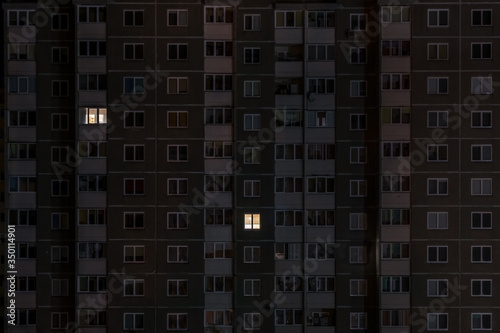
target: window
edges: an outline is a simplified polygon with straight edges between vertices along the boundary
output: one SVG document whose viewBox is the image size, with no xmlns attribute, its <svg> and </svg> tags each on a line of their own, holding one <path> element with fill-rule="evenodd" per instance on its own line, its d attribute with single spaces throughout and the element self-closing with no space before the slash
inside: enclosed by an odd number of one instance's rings
<svg viewBox="0 0 500 333">
<path fill-rule="evenodd" d="M 104 209 L 79 209 L 78 212 L 78 224 L 81 225 L 104 225 L 106 224 L 105 211 Z"/>
<path fill-rule="evenodd" d="M 168 56 L 168 60 L 187 60 L 188 58 L 188 44 L 167 44 L 167 48 L 168 52 L 167 51 Z"/>
<path fill-rule="evenodd" d="M 144 161 L 145 149 L 144 145 L 124 145 L 124 161 Z"/>
<path fill-rule="evenodd" d="M 335 12 L 331 11 L 310 11 L 306 14 L 308 14 L 308 27 L 311 28 L 333 28 L 335 25 Z"/>
<path fill-rule="evenodd" d="M 428 212 L 427 215 L 427 229 L 448 229 L 448 213 L 446 212 Z"/>
<path fill-rule="evenodd" d="M 36 143 L 9 143 L 9 149 L 8 158 L 11 159 L 35 159 L 36 157 Z M 66 154 L 67 152 L 67 147 L 56 147 L 61 149 L 66 148 Z M 54 152 L 54 148 L 52 148 L 52 152 Z"/>
<path fill-rule="evenodd" d="M 302 127 L 302 112 L 299 110 L 276 110 L 275 117 L 276 121 L 275 122 L 276 127 Z M 325 111 L 324 116 L 325 117 L 331 113 Z M 331 120 L 333 125 L 333 112 L 331 112 L 332 119 Z M 314 120 L 313 124 L 316 124 L 316 120 Z"/>
<path fill-rule="evenodd" d="M 491 330 L 492 328 L 492 314 L 490 313 L 471 313 L 471 329 L 474 330 Z"/>
<path fill-rule="evenodd" d="M 259 81 L 244 81 L 244 97 L 248 98 L 251 97 L 260 97 L 261 95 L 261 82 Z"/>
<path fill-rule="evenodd" d="M 334 181 L 334 177 L 309 177 L 307 178 L 308 186 L 308 193 L 334 193 L 335 191 Z"/>
<path fill-rule="evenodd" d="M 383 243 L 381 244 L 382 254 L 382 259 L 409 259 L 410 257 L 410 245 L 406 243 Z"/>
<path fill-rule="evenodd" d="M 432 162 L 444 162 L 448 160 L 448 145 L 446 144 L 440 144 L 442 145 L 434 144 L 430 144 L 428 145 L 427 146 L 427 161 Z"/>
<path fill-rule="evenodd" d="M 410 289 L 410 276 L 381 276 L 382 289 L 382 293 L 409 293 Z"/>
<path fill-rule="evenodd" d="M 78 185 L 78 190 L 81 192 L 101 192 L 106 191 L 106 186 L 107 178 L 106 176 L 98 175 L 80 175 L 78 179 L 79 184 Z"/>
<path fill-rule="evenodd" d="M 471 195 L 492 195 L 492 180 L 491 178 L 485 179 L 487 178 L 472 178 L 471 181 Z"/>
<path fill-rule="evenodd" d="M 53 80 L 51 81 L 52 89 L 52 97 L 67 97 L 69 92 L 69 81 L 63 80 Z"/>
<path fill-rule="evenodd" d="M 186 10 L 167 10 L 167 15 L 168 21 L 167 25 L 170 26 L 176 26 L 180 27 L 189 25 L 188 24 L 188 11 Z"/>
<path fill-rule="evenodd" d="M 107 290 L 106 277 L 104 276 L 78 276 L 78 292 L 81 293 L 89 293 L 106 292 Z"/>
<path fill-rule="evenodd" d="M 410 75 L 408 74 L 382 74 L 382 90 L 409 90 L 410 88 Z"/>
<path fill-rule="evenodd" d="M 233 21 L 233 8 L 231 7 L 224 7 L 206 6 L 205 9 L 205 23 L 232 23 Z"/>
<path fill-rule="evenodd" d="M 275 326 L 296 325 L 302 325 L 303 323 L 303 310 L 295 309 L 276 309 L 275 312 Z"/>
<path fill-rule="evenodd" d="M 430 60 L 448 60 L 448 43 L 428 43 L 427 46 L 427 59 Z"/>
<path fill-rule="evenodd" d="M 168 145 L 167 147 L 168 153 L 167 157 L 167 161 L 172 162 L 187 162 L 188 160 L 188 146 L 186 145 Z"/>
<path fill-rule="evenodd" d="M 390 175 L 388 176 L 382 176 L 382 191 L 385 192 L 408 192 L 410 189 L 410 177 L 408 176 L 394 175 Z"/>
<path fill-rule="evenodd" d="M 205 91 L 231 91 L 232 89 L 232 75 L 213 75 L 209 74 L 211 75 L 205 75 Z"/>
<path fill-rule="evenodd" d="M 360 48 L 356 47 L 351 47 L 350 50 L 350 63 L 353 64 L 365 64 L 367 61 L 367 55 L 366 48 L 364 47 Z"/>
<path fill-rule="evenodd" d="M 167 280 L 168 295 L 166 296 L 187 296 L 188 294 L 188 281 L 187 279 L 184 279 L 180 280 Z"/>
<path fill-rule="evenodd" d="M 205 56 L 208 57 L 232 57 L 233 55 L 233 43 L 230 41 L 206 41 L 205 44 Z"/>
<path fill-rule="evenodd" d="M 145 115 L 144 111 L 124 111 L 124 128 L 143 128 L 145 124 Z"/>
<path fill-rule="evenodd" d="M 206 310 L 205 313 L 205 326 L 210 326 L 214 325 L 221 326 L 232 326 L 233 324 L 233 311 L 231 310 Z"/>
<path fill-rule="evenodd" d="M 106 22 L 106 7 L 104 6 L 79 6 L 78 9 L 78 22 L 83 23 L 102 23 Z"/>
<path fill-rule="evenodd" d="M 228 242 L 227 243 L 221 242 L 206 242 L 205 245 L 205 259 L 228 259 L 233 257 L 233 244 Z"/>
<path fill-rule="evenodd" d="M 276 11 L 275 14 L 275 27 L 278 28 L 298 28 L 303 26 L 302 17 L 302 12 L 298 11 Z"/>
<path fill-rule="evenodd" d="M 427 114 L 427 127 L 430 128 L 447 128 L 448 126 L 448 111 L 428 111 Z"/>
<path fill-rule="evenodd" d="M 492 160 L 492 145 L 471 145 L 471 161 L 476 162 L 491 162 Z"/>
<path fill-rule="evenodd" d="M 382 327 L 395 327 L 410 326 L 410 310 L 381 310 L 382 323 Z"/>
<path fill-rule="evenodd" d="M 56 197 L 64 197 L 69 195 L 69 181 L 67 180 L 52 180 L 51 183 L 51 196 Z"/>
<path fill-rule="evenodd" d="M 300 210 L 279 210 L 275 211 L 275 227 L 297 226 L 301 226 L 303 223 L 303 212 Z"/>
<path fill-rule="evenodd" d="M 107 142 L 92 142 L 82 141 L 78 143 L 78 149 L 79 157 L 86 158 L 103 158 L 107 156 L 106 147 L 107 149 Z"/>
<path fill-rule="evenodd" d="M 350 147 L 350 163 L 353 164 L 365 164 L 367 161 L 367 151 L 366 147 Z"/>
<path fill-rule="evenodd" d="M 216 293 L 220 292 L 225 293 L 233 292 L 233 281 L 231 276 L 205 276 L 205 292 L 210 293 Z"/>
<path fill-rule="evenodd" d="M 449 15 L 448 9 L 428 9 L 428 27 L 446 27 L 449 25 L 448 20 L 448 13 Z"/>
<path fill-rule="evenodd" d="M 335 92 L 335 79 L 331 78 L 312 78 L 308 79 L 308 88 L 309 86 L 308 92 L 309 94 L 313 93 L 320 94 L 334 94 Z"/>
<path fill-rule="evenodd" d="M 91 242 L 87 243 L 79 243 L 78 250 L 79 248 L 78 259 L 100 259 L 105 258 L 104 249 L 105 244 L 103 243 L 96 243 Z"/>
<path fill-rule="evenodd" d="M 350 315 L 350 328 L 351 330 L 356 329 L 366 329 L 367 327 L 367 313 L 363 312 L 351 312 Z"/>
<path fill-rule="evenodd" d="M 492 10 L 490 9 L 483 9 L 479 10 L 471 10 L 471 25 L 474 26 L 491 26 L 492 24 Z"/>
<path fill-rule="evenodd" d="M 188 261 L 188 246 L 167 246 L 167 262 L 170 263 L 187 263 Z"/>
<path fill-rule="evenodd" d="M 492 296 L 492 280 L 488 279 L 471 279 L 471 296 L 488 296 L 486 297 Z"/>
<path fill-rule="evenodd" d="M 367 280 L 365 279 L 350 279 L 350 296 L 366 296 L 367 294 Z"/>
<path fill-rule="evenodd" d="M 137 245 L 135 246 L 125 246 L 123 247 L 124 253 L 124 263 L 141 263 L 145 261 L 145 247 L 143 246 Z"/>
<path fill-rule="evenodd" d="M 22 43 L 24 44 L 8 44 L 8 60 L 35 60 L 35 52 L 36 48 L 35 44 L 28 44 Z"/>
<path fill-rule="evenodd" d="M 367 181 L 365 180 L 350 180 L 350 197 L 366 197 L 367 195 Z"/>
<path fill-rule="evenodd" d="M 429 77 L 427 81 L 428 81 L 428 90 L 427 88 L 428 94 L 448 94 L 448 78 L 446 77 Z"/>
<path fill-rule="evenodd" d="M 245 246 L 244 249 L 244 263 L 260 263 L 260 246 Z"/>
<path fill-rule="evenodd" d="M 14 94 L 21 94 L 34 93 L 36 92 L 35 77 L 8 77 L 8 86 L 9 91 L 7 92 Z"/>
<path fill-rule="evenodd" d="M 335 58 L 335 46 L 332 44 L 308 44 L 308 56 L 307 61 L 333 61 Z M 363 54 L 364 55 L 366 63 L 366 48 L 358 48 L 359 52 L 355 55 L 351 54 L 351 64 L 352 62 L 353 56 L 357 56 L 356 60 L 358 60 L 357 64 L 358 63 L 362 63 L 363 58 Z M 361 50 L 365 50 L 364 52 Z"/>
<path fill-rule="evenodd" d="M 259 48 L 244 48 L 244 63 L 247 64 L 260 64 L 261 54 L 261 49 Z"/>
<path fill-rule="evenodd" d="M 51 312 L 51 328 L 54 329 L 64 329 L 67 327 L 68 323 L 69 314 L 66 312 Z"/>
<path fill-rule="evenodd" d="M 261 313 L 244 313 L 244 330 L 260 330 L 260 327 L 263 321 L 263 317 Z"/>
<path fill-rule="evenodd" d="M 52 120 L 51 125 L 52 125 L 51 129 L 54 131 L 67 131 L 69 128 L 69 118 L 68 114 L 52 114 L 51 116 Z"/>
<path fill-rule="evenodd" d="M 367 17 L 366 14 L 350 14 L 350 30 L 356 31 L 365 30 L 366 30 Z"/>
<path fill-rule="evenodd" d="M 33 193 L 36 192 L 36 177 L 32 177 L 21 176 L 17 177 L 10 177 L 9 180 L 9 193 L 29 192 Z"/>
<path fill-rule="evenodd" d="M 232 157 L 232 142 L 215 141 L 211 141 L 209 142 L 205 142 L 205 158 L 228 158 Z"/>
<path fill-rule="evenodd" d="M 65 47 L 53 47 L 52 50 L 52 63 L 57 64 L 59 64 L 68 63 L 69 55 L 69 48 Z"/>
<path fill-rule="evenodd" d="M 367 228 L 367 215 L 364 213 L 350 213 L 349 216 L 349 220 L 350 230 L 366 230 Z"/>
<path fill-rule="evenodd" d="M 105 326 L 106 324 L 106 310 L 86 309 L 83 309 L 79 310 L 79 321 L 78 323 L 80 327 L 91 326 Z"/>
<path fill-rule="evenodd" d="M 410 108 L 405 108 L 397 107 L 395 108 L 382 108 L 382 116 L 381 114 L 383 124 L 409 124 L 410 122 Z"/>
<path fill-rule="evenodd" d="M 51 24 L 52 31 L 61 31 L 68 30 L 68 14 L 62 14 L 58 13 L 60 14 L 52 14 L 51 18 L 52 20 L 52 26 Z"/>
<path fill-rule="evenodd" d="M 206 109 L 205 110 L 205 124 L 208 125 L 218 125 L 231 124 L 232 122 L 232 109 L 226 108 L 208 108 Z"/>
<path fill-rule="evenodd" d="M 365 81 L 355 80 L 351 80 L 350 83 L 350 97 L 366 97 L 367 95 L 367 82 Z"/>
<path fill-rule="evenodd" d="M 430 297 L 447 297 L 448 295 L 448 280 L 446 279 L 428 279 L 427 282 L 427 296 Z"/>
<path fill-rule="evenodd" d="M 244 279 L 243 283 L 244 285 L 244 296 L 260 296 L 261 286 L 261 280 L 259 279 Z"/>
<path fill-rule="evenodd" d="M 366 117 L 367 119 L 366 114 L 351 114 L 350 117 L 350 130 L 356 131 L 357 130 L 366 130 L 366 123 L 367 125 Z"/>
<path fill-rule="evenodd" d="M 492 213 L 490 212 L 471 212 L 471 228 L 474 229 L 491 229 L 492 227 Z"/>
<path fill-rule="evenodd" d="M 491 94 L 492 92 L 492 77 L 472 77 L 471 80 L 471 93 L 474 94 Z"/>
<path fill-rule="evenodd" d="M 261 160 L 261 149 L 258 147 L 245 147 L 244 150 L 244 163 L 247 164 L 260 164 Z"/>
<path fill-rule="evenodd" d="M 168 79 L 168 94 L 187 94 L 188 92 L 188 78 L 186 77 L 171 77 L 169 78 Z"/>
<path fill-rule="evenodd" d="M 144 44 L 142 43 L 124 43 L 123 46 L 123 52 L 124 60 L 143 60 L 144 58 Z"/>
<path fill-rule="evenodd" d="M 448 195 L 448 179 L 446 178 L 430 178 L 428 179 L 427 180 L 427 195 L 431 195 L 435 196 L 440 195 Z"/>
<path fill-rule="evenodd" d="M 211 174 L 209 175 L 205 175 L 205 191 L 208 192 L 231 192 L 232 190 L 232 183 L 233 179 L 232 176 L 228 175 L 215 174 Z"/>
<path fill-rule="evenodd" d="M 335 290 L 335 277 L 331 276 L 314 276 L 312 277 L 308 277 L 307 280 L 307 291 L 310 292 L 334 292 Z"/>
<path fill-rule="evenodd" d="M 474 263 L 491 263 L 492 261 L 492 247 L 490 246 L 471 246 L 471 262 Z"/>
<path fill-rule="evenodd" d="M 404 56 L 410 56 L 411 52 L 411 42 L 408 40 L 383 40 L 382 43 L 382 56 L 397 56 L 395 57 Z"/>
<path fill-rule="evenodd" d="M 80 108 L 80 124 L 103 124 L 107 123 L 107 109 L 105 108 Z"/>
<path fill-rule="evenodd" d="M 252 229 L 257 230 L 255 229 L 260 229 L 260 214 L 245 214 L 244 217 L 244 229 Z"/>
<path fill-rule="evenodd" d="M 81 74 L 77 77 L 79 77 L 79 90 L 82 91 L 91 91 L 106 90 L 107 88 L 107 76 L 104 74 Z"/>
<path fill-rule="evenodd" d="M 34 309 L 17 309 L 17 318 L 16 325 L 21 326 L 36 325 L 36 310 Z"/>
<path fill-rule="evenodd" d="M 16 258 L 19 259 L 35 259 L 36 257 L 36 247 L 34 243 L 16 243 L 17 245 L 17 254 Z"/>
<path fill-rule="evenodd" d="M 307 159 L 310 160 L 331 160 L 335 159 L 335 145 L 333 144 L 308 144 L 307 147 Z"/>
<path fill-rule="evenodd" d="M 428 246 L 427 249 L 427 263 L 447 263 L 448 261 L 448 247 L 446 246 Z"/>
<path fill-rule="evenodd" d="M 244 30 L 247 31 L 260 31 L 261 29 L 261 15 L 259 14 L 248 14 L 244 15 Z"/>
<path fill-rule="evenodd" d="M 36 112 L 34 111 L 9 111 L 9 126 L 12 127 L 29 127 L 36 126 Z"/>
<path fill-rule="evenodd" d="M 188 217 L 188 213 L 180 212 L 171 212 L 167 213 L 167 229 L 187 229 L 189 224 Z"/>
<path fill-rule="evenodd" d="M 205 212 L 205 225 L 231 225 L 233 220 L 233 211 L 230 209 L 206 209 Z"/>
<path fill-rule="evenodd" d="M 382 225 L 406 225 L 410 224 L 410 210 L 406 209 L 382 209 L 381 212 L 381 221 Z"/>
<path fill-rule="evenodd" d="M 79 41 L 79 51 L 78 55 L 82 57 L 99 57 L 106 56 L 106 41 L 105 41 L 86 40 L 88 41 Z"/>
<path fill-rule="evenodd" d="M 244 130 L 247 131 L 257 131 L 261 129 L 261 118 L 260 114 L 245 114 L 244 117 Z"/>
<path fill-rule="evenodd" d="M 127 229 L 143 229 L 144 227 L 145 218 L 144 216 L 144 212 L 124 212 L 123 217 L 124 215 L 124 228 Z"/>
<path fill-rule="evenodd" d="M 303 179 L 300 177 L 275 177 L 275 193 L 301 193 L 303 190 Z"/>
<path fill-rule="evenodd" d="M 144 94 L 144 78 L 142 77 L 124 77 L 124 88 L 123 93 L 126 94 Z"/>
<path fill-rule="evenodd" d="M 123 316 L 123 329 L 126 330 L 143 330 L 144 328 L 144 313 L 124 313 Z"/>
<path fill-rule="evenodd" d="M 144 291 L 145 283 L 143 279 L 124 279 L 123 282 L 124 286 L 123 291 L 123 296 L 144 296 Z"/>
<path fill-rule="evenodd" d="M 168 122 L 167 127 L 170 128 L 187 128 L 188 126 L 188 112 L 186 111 L 168 111 L 167 114 Z"/>
<path fill-rule="evenodd" d="M 492 115 L 491 111 L 471 111 L 471 128 L 491 128 L 492 126 Z"/>
<path fill-rule="evenodd" d="M 275 260 L 300 260 L 303 258 L 302 249 L 302 244 L 300 243 L 275 243 L 275 257 L 274 255 Z"/>
<path fill-rule="evenodd" d="M 36 225 L 37 223 L 37 211 L 35 210 L 10 210 L 8 211 L 9 221 L 9 225 L 25 226 Z"/>
<path fill-rule="evenodd" d="M 68 147 L 52 147 L 51 150 L 51 162 L 54 163 L 68 163 L 69 161 L 69 154 Z"/>
<path fill-rule="evenodd" d="M 123 13 L 123 26 L 126 27 L 142 27 L 144 24 L 144 11 L 142 10 L 124 10 Z"/>
<path fill-rule="evenodd" d="M 331 243 L 324 243 L 326 244 L 318 243 L 306 243 L 307 253 L 307 259 L 315 259 L 319 260 L 334 259 L 334 252 L 335 244 Z"/>
<path fill-rule="evenodd" d="M 8 10 L 7 14 L 8 16 L 8 26 L 11 27 L 34 26 L 35 24 L 35 10 Z"/>
<path fill-rule="evenodd" d="M 34 276 L 17 276 L 16 287 L 16 291 L 27 291 L 31 292 L 32 291 L 36 291 L 36 277 Z"/>
<path fill-rule="evenodd" d="M 428 313 L 427 316 L 427 329 L 430 330 L 448 330 L 448 314 L 446 313 Z"/>
<path fill-rule="evenodd" d="M 245 180 L 244 183 L 244 197 L 260 197 L 260 181 L 258 180 Z"/>
<path fill-rule="evenodd" d="M 334 224 L 335 218 L 334 220 L 335 212 L 332 210 L 307 210 L 307 214 L 308 224 L 310 226 L 333 226 Z"/>
<path fill-rule="evenodd" d="M 51 246 L 51 263 L 68 263 L 69 259 L 69 250 L 68 246 Z"/>
<path fill-rule="evenodd" d="M 406 23 L 410 22 L 410 6 L 382 6 L 381 11 L 382 23 Z"/>
<path fill-rule="evenodd" d="M 471 59 L 491 59 L 492 57 L 492 43 L 471 43 Z"/>
<path fill-rule="evenodd" d="M 310 127 L 334 127 L 334 111 L 307 111 L 307 126 Z M 298 119 L 300 119 L 300 114 L 298 114 Z"/>
<path fill-rule="evenodd" d="M 144 178 L 125 178 L 124 181 L 124 195 L 144 195 L 145 193 L 145 182 Z"/>
</svg>

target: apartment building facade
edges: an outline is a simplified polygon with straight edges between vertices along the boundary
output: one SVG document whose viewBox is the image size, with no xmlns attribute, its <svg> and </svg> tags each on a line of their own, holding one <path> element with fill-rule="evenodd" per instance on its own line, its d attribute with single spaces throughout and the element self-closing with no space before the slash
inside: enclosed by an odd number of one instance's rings
<svg viewBox="0 0 500 333">
<path fill-rule="evenodd" d="M 6 332 L 66 332 L 99 333 L 113 331 L 270 332 L 403 332 L 495 330 L 496 235 L 493 220 L 496 209 L 493 112 L 497 104 L 493 53 L 497 23 L 492 13 L 500 10 L 495 2 L 323 1 L 216 0 L 212 1 L 98 1 L 78 0 L 53 2 L 9 1 L 3 2 L 5 62 L 5 226 L 16 225 L 16 327 L 3 323 Z"/>
</svg>

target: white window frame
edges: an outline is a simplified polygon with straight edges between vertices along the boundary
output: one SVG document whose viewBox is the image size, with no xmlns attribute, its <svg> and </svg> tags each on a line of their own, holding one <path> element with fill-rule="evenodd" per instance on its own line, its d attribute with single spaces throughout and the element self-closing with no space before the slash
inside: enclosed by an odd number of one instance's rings
<svg viewBox="0 0 500 333">
<path fill-rule="evenodd" d="M 447 77 L 428 77 L 427 80 L 427 94 L 448 94 L 449 92 L 449 78 Z M 441 90 L 440 82 L 444 80 L 446 83 L 446 90 Z M 434 84 L 436 89 L 431 89 L 431 82 L 435 82 L 432 84 Z"/>
<path fill-rule="evenodd" d="M 189 86 L 188 77 L 169 77 L 167 81 L 167 93 L 170 94 L 188 94 L 189 88 Z M 184 84 L 185 86 L 185 90 L 181 88 L 181 82 L 183 86 Z"/>
<path fill-rule="evenodd" d="M 367 97 L 367 81 L 365 80 L 351 80 L 350 83 L 350 97 L 353 98 L 362 98 Z"/>
<path fill-rule="evenodd" d="M 448 178 L 428 178 L 427 181 L 427 195 L 430 196 L 447 196 L 449 192 L 448 185 Z M 435 183 L 436 191 L 432 191 L 431 193 L 431 183 Z M 446 189 L 442 192 L 443 189 L 441 187 L 442 183 L 446 185 Z"/>
<path fill-rule="evenodd" d="M 144 263 L 145 261 L 145 246 L 143 245 L 130 245 L 128 246 L 123 246 L 123 263 Z M 127 255 L 127 254 L 130 250 L 132 251 L 131 255 Z M 142 256 L 140 255 L 141 253 L 139 252 L 142 252 Z"/>
<path fill-rule="evenodd" d="M 189 18 L 188 14 L 189 14 L 187 9 L 177 9 L 173 10 L 167 10 L 167 26 L 170 27 L 184 27 L 188 26 Z M 175 16 L 175 22 L 173 22 L 174 18 L 174 14 Z"/>
<path fill-rule="evenodd" d="M 427 263 L 431 264 L 448 263 L 448 246 L 432 245 L 434 246 L 427 246 Z M 431 249 L 436 251 L 436 257 L 434 261 L 430 256 L 430 251 Z M 443 252 L 444 251 L 446 255 L 446 259 L 444 260 L 440 260 L 440 255 L 443 255 L 439 252 Z"/>
<path fill-rule="evenodd" d="M 492 112 L 488 110 L 489 111 L 471 111 L 471 128 L 492 128 Z M 474 120 L 479 120 L 480 125 L 474 125 Z M 489 119 L 487 119 L 486 115 L 488 115 Z M 479 119 L 474 119 L 478 117 L 479 115 Z M 489 120 L 489 126 L 488 124 L 488 120 Z"/>
<path fill-rule="evenodd" d="M 493 16 L 492 18 L 493 12 L 492 14 L 492 9 L 472 9 L 471 12 L 471 26 L 492 26 L 493 20 Z M 474 24 L 474 12 L 480 12 L 481 14 L 481 20 L 480 24 Z M 485 19 L 484 14 L 485 12 L 489 12 L 490 14 L 490 24 L 484 24 Z"/>
<path fill-rule="evenodd" d="M 440 28 L 445 27 L 449 27 L 449 22 L 450 18 L 449 11 L 448 9 L 428 9 L 427 12 L 427 27 L 430 28 L 436 28 L 436 27 Z M 439 22 L 443 19 L 440 16 L 441 13 L 446 13 L 446 17 L 445 22 Z M 432 18 L 431 19 L 431 15 L 434 16 L 435 14 L 435 18 L 436 22 L 431 22 Z"/>
<path fill-rule="evenodd" d="M 471 296 L 474 297 L 492 297 L 493 291 L 492 293 L 493 287 L 493 283 L 492 279 L 471 279 Z M 479 293 L 474 293 L 474 284 L 478 284 L 479 289 Z M 489 284 L 488 288 L 483 284 Z M 489 293 L 487 293 L 487 292 L 489 288 Z"/>
<path fill-rule="evenodd" d="M 480 212 L 474 211 L 472 212 L 471 213 L 471 229 L 492 229 L 492 222 L 493 220 L 492 216 L 492 212 Z M 476 222 L 480 222 L 478 224 L 474 223 Z M 477 219 L 479 221 L 474 221 Z"/>
<path fill-rule="evenodd" d="M 448 212 L 427 212 L 427 229 L 430 230 L 443 230 L 448 229 Z"/>
<path fill-rule="evenodd" d="M 493 248 L 489 245 L 473 245 L 475 246 L 471 246 L 471 263 L 492 263 Z M 478 249 L 480 253 L 480 259 L 478 260 L 474 260 L 474 252 L 477 252 Z M 489 256 L 489 261 L 488 259 Z"/>
<path fill-rule="evenodd" d="M 261 15 L 259 14 L 245 14 L 244 17 L 244 31 L 260 31 L 261 29 Z"/>
<path fill-rule="evenodd" d="M 142 212 L 123 212 L 123 228 L 126 229 L 144 229 L 145 227 L 145 212 L 141 211 Z"/>
<path fill-rule="evenodd" d="M 471 196 L 491 196 L 492 194 L 493 186 L 493 182 L 492 178 L 471 178 Z M 474 184 L 478 184 L 479 186 L 479 192 L 474 192 Z M 489 186 L 485 186 L 488 184 L 489 182 Z"/>
<path fill-rule="evenodd" d="M 367 296 L 367 280 L 365 279 L 351 279 L 349 280 L 350 286 L 350 296 L 358 297 L 359 296 L 363 296 L 361 297 Z"/>
<path fill-rule="evenodd" d="M 143 279 L 124 279 L 123 282 L 123 296 L 126 297 L 137 297 L 144 296 L 145 294 L 145 280 Z M 131 286 L 131 291 L 130 289 Z"/>
<path fill-rule="evenodd" d="M 427 279 L 427 297 L 448 297 L 448 289 L 449 291 L 448 284 L 449 283 L 448 279 Z"/>
<path fill-rule="evenodd" d="M 244 81 L 244 97 L 247 98 L 260 98 L 261 96 L 261 81 L 257 80 L 248 80 Z"/>
<path fill-rule="evenodd" d="M 123 10 L 123 27 L 143 27 L 144 25 L 144 10 Z M 126 17 L 128 13 L 132 13 L 132 24 L 126 24 Z M 138 21 L 142 21 L 142 24 L 136 23 Z"/>
<path fill-rule="evenodd" d="M 447 162 L 448 160 L 448 144 L 428 144 L 427 147 L 427 161 L 430 162 Z"/>
</svg>

